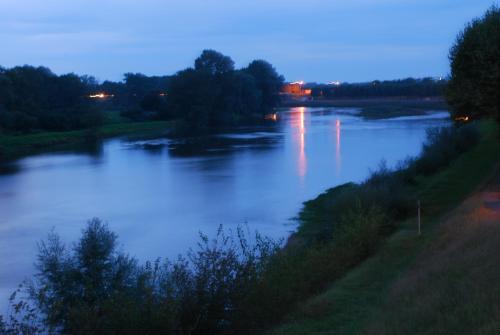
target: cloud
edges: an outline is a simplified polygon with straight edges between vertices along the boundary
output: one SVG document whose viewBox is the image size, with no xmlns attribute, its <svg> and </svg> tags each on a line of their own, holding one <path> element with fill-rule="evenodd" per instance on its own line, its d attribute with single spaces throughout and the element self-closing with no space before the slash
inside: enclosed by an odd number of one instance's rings
<svg viewBox="0 0 500 335">
<path fill-rule="evenodd" d="M 343 79 L 370 77 L 376 74 L 381 77 L 410 73 L 413 67 L 416 73 L 441 74 L 447 71 L 446 58 L 447 51 L 456 34 L 467 20 L 480 14 L 491 4 L 490 0 L 307 0 L 141 0 L 1 0 L 0 5 L 0 35 L 4 48 L 0 57 L 0 64 L 7 66 L 26 63 L 44 64 L 57 71 L 71 71 L 94 74 L 102 78 L 120 79 L 122 73 L 128 71 L 140 71 L 148 73 L 172 73 L 191 64 L 196 55 L 204 48 L 214 48 L 230 54 L 238 65 L 244 65 L 252 58 L 267 58 L 286 74 L 295 75 L 301 71 L 311 80 L 324 80 L 327 75 L 319 66 L 344 68 Z"/>
</svg>

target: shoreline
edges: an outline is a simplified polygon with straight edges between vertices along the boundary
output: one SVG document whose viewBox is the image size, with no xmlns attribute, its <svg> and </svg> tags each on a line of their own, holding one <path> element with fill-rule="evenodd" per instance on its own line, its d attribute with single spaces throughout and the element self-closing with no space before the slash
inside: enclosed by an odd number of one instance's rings
<svg viewBox="0 0 500 335">
<path fill-rule="evenodd" d="M 397 97 L 377 97 L 371 98 L 368 97 L 364 98 L 348 98 L 326 99 L 320 98 L 309 100 L 288 99 L 282 101 L 280 107 L 363 107 L 369 105 L 376 105 L 392 103 L 393 104 L 420 104 L 424 105 L 435 104 L 439 104 L 443 106 L 448 106 L 444 98 L 445 97 L 425 97 L 419 98 Z"/>
<path fill-rule="evenodd" d="M 358 108 L 362 111 L 358 115 L 366 119 L 382 119 L 405 116 L 413 116 L 424 115 L 430 111 L 448 111 L 449 107 L 443 97 L 415 99 L 417 98 L 402 98 L 374 98 L 352 99 L 322 99 L 306 101 L 290 100 L 282 102 L 280 108 L 295 108 L 299 107 L 320 108 Z"/>
<path fill-rule="evenodd" d="M 97 129 L 87 129 L 57 132 L 42 132 L 27 134 L 0 134 L 0 163 L 5 163 L 34 154 L 62 150 L 79 145 L 88 145 L 104 139 L 128 135 L 133 136 L 140 136 L 157 137 L 165 135 L 168 131 L 173 129 L 173 121 L 147 121 L 143 122 L 122 122 L 105 124 Z M 381 119 L 405 116 L 414 116 L 425 115 L 428 111 L 447 110 L 447 106 L 442 98 L 422 99 L 388 98 L 370 98 L 368 99 L 347 99 L 300 101 L 291 100 L 283 102 L 278 108 L 283 109 L 298 107 L 343 107 L 358 108 L 362 111 L 357 115 L 367 119 Z"/>
<path fill-rule="evenodd" d="M 418 176 L 411 190 L 424 203 L 422 236 L 417 235 L 416 218 L 412 216 L 397 222 L 395 230 L 379 242 L 373 253 L 350 268 L 342 275 L 332 280 L 321 290 L 301 301 L 286 315 L 282 321 L 267 330 L 270 335 L 315 333 L 319 329 L 326 329 L 341 334 L 348 334 L 347 328 L 360 330 L 377 323 L 375 316 L 390 308 L 389 299 L 395 299 L 389 293 L 400 281 L 399 277 L 411 278 L 411 270 L 417 266 L 422 254 L 429 246 L 440 239 L 442 230 L 452 213 L 463 212 L 462 203 L 482 190 L 491 183 L 495 175 L 498 184 L 500 164 L 498 157 L 500 142 L 495 138 L 498 131 L 497 125 L 490 124 L 482 124 L 482 139 L 475 147 L 452 160 L 448 166 L 428 176 Z M 325 215 L 324 210 L 350 183 L 332 188 L 306 203 L 300 213 L 302 220 L 302 230 L 315 230 Z M 402 320 L 403 312 L 397 312 L 399 319 L 386 318 L 393 322 Z M 293 244 L 300 243 L 300 232 L 294 236 Z M 414 303 L 420 303 L 418 294 L 411 297 Z M 442 271 L 444 276 L 453 276 L 453 273 Z M 464 262 L 464 259 L 456 259 L 456 263 Z M 436 252 L 437 257 L 442 257 L 442 253 Z M 450 303 L 440 296 L 442 302 Z M 342 308 L 346 313 L 337 313 Z M 470 174 L 472 170 L 479 173 Z"/>
<path fill-rule="evenodd" d="M 148 122 L 130 122 L 106 124 L 96 129 L 88 129 L 58 132 L 43 132 L 28 134 L 13 135 L 0 133 L 0 163 L 8 163 L 17 159 L 40 153 L 62 150 L 80 145 L 91 145 L 98 141 L 110 138 L 124 136 L 163 136 L 172 126 L 172 122 L 168 121 L 152 121 Z"/>
</svg>

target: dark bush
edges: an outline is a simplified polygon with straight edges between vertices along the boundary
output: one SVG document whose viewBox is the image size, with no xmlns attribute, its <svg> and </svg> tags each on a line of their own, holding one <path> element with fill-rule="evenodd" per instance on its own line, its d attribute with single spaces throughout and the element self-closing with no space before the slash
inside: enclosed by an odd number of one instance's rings
<svg viewBox="0 0 500 335">
<path fill-rule="evenodd" d="M 19 111 L 8 111 L 4 110 L 0 112 L 0 129 L 19 131 L 28 131 L 36 129 L 38 126 L 38 121 L 36 118 Z"/>
<path fill-rule="evenodd" d="M 472 123 L 460 127 L 432 128 L 427 131 L 427 138 L 425 142 L 420 156 L 415 162 L 415 166 L 417 174 L 429 175 L 448 165 L 454 159 L 477 144 L 481 138 L 476 124 Z"/>
<path fill-rule="evenodd" d="M 260 280 L 270 261 L 280 246 L 271 240 L 256 235 L 255 243 L 249 244 L 242 229 L 238 229 L 236 236 L 228 235 L 220 228 L 215 239 L 210 240 L 202 234 L 198 249 L 188 253 L 187 258 L 179 258 L 176 262 L 158 261 L 140 266 L 136 260 L 117 250 L 117 236 L 97 218 L 89 222 L 78 243 L 70 248 L 63 244 L 55 233 L 51 233 L 46 241 L 40 243 L 36 265 L 37 273 L 33 280 L 27 283 L 27 289 L 17 292 L 28 296 L 13 298 L 12 303 L 14 314 L 7 324 L 1 326 L 14 333 L 22 327 L 40 328 L 40 333 L 85 334 L 211 334 L 228 332 L 236 326 L 235 317 L 240 314 L 248 291 Z"/>
<path fill-rule="evenodd" d="M 447 91 L 447 99 L 452 109 L 453 116 L 474 119 L 485 117 L 495 118 L 500 122 L 500 102 L 499 98 L 500 84 L 500 7 L 492 6 L 482 17 L 478 18 L 467 24 L 465 28 L 458 36 L 454 46 L 450 49 L 451 76 Z"/>
<path fill-rule="evenodd" d="M 0 68 L 0 128 L 7 130 L 19 132 L 26 132 L 36 130 L 67 130 L 84 128 L 101 124 L 103 120 L 101 113 L 95 107 L 92 101 L 88 98 L 89 92 L 96 84 L 93 78 L 84 76 L 80 77 L 74 74 L 58 75 L 43 67 L 19 66 L 8 69 Z"/>
</svg>

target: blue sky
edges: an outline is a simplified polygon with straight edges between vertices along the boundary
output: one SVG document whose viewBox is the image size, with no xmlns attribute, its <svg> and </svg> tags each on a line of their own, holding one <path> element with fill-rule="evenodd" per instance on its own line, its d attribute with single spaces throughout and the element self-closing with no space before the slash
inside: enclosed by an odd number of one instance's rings
<svg viewBox="0 0 500 335">
<path fill-rule="evenodd" d="M 197 55 L 205 48 L 215 49 L 232 57 L 237 66 L 244 66 L 253 59 L 267 59 L 289 80 L 323 81 L 340 80 L 349 82 L 409 77 L 438 76 L 448 74 L 448 50 L 458 33 L 469 20 L 480 15 L 496 1 L 489 0 L 243 0 L 6 0 L 0 0 L 0 38 L 2 42 L 0 53 L 0 65 L 7 67 L 25 64 L 49 66 L 57 74 L 69 72 L 94 75 L 99 79 L 121 80 L 124 72 L 140 72 L 150 75 L 171 74 L 192 64 Z"/>
</svg>

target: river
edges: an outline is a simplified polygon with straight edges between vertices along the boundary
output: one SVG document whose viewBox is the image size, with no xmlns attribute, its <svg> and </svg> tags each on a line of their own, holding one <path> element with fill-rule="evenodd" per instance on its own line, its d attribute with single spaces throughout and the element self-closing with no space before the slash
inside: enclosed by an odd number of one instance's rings
<svg viewBox="0 0 500 335">
<path fill-rule="evenodd" d="M 447 112 L 429 111 L 428 115 L 379 120 L 366 120 L 357 116 L 357 108 L 293 108 L 282 112 L 274 123 L 264 126 L 238 129 L 199 139 L 134 141 L 115 139 L 105 141 L 100 148 L 91 152 L 65 152 L 42 154 L 19 160 L 0 176 L 0 311 L 10 294 L 21 281 L 32 273 L 37 249 L 35 245 L 53 229 L 66 241 L 76 241 L 89 218 L 98 217 L 109 223 L 110 228 L 118 234 L 120 247 L 141 260 L 175 256 L 195 245 L 200 231 L 213 236 L 220 224 L 229 229 L 242 224 L 272 238 L 286 238 L 296 227 L 295 218 L 303 201 L 313 198 L 328 188 L 350 181 L 360 182 L 384 159 L 390 167 L 406 157 L 418 154 L 428 128 L 448 125 Z"/>
</svg>

